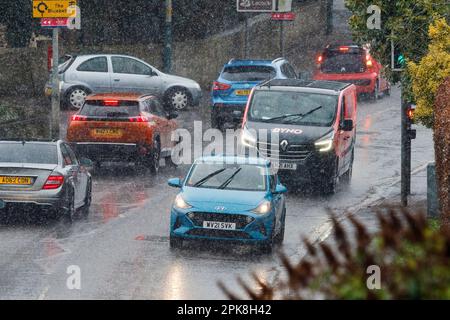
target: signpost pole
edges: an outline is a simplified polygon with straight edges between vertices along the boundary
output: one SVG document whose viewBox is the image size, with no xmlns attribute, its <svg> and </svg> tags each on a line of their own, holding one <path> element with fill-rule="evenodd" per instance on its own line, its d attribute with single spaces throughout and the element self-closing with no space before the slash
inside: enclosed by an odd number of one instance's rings
<svg viewBox="0 0 450 320">
<path fill-rule="evenodd" d="M 284 21 L 282 20 L 280 20 L 280 54 L 283 58 L 284 56 L 285 47 L 284 42 Z"/>
<path fill-rule="evenodd" d="M 246 59 L 248 59 L 250 54 L 250 45 L 249 40 L 250 42 L 249 27 L 249 14 L 246 14 L 245 17 L 245 29 L 244 50 L 244 54 Z"/>
<path fill-rule="evenodd" d="M 172 68 L 172 19 L 173 11 L 172 0 L 166 0 L 165 3 L 166 14 L 165 23 L 165 36 L 164 55 L 163 60 L 164 64 L 164 70 L 166 73 L 170 73 Z"/>
<path fill-rule="evenodd" d="M 53 28 L 52 45 L 52 61 L 53 59 L 52 68 L 52 87 L 51 106 L 52 112 L 50 124 L 50 133 L 52 139 L 59 139 L 60 135 L 60 100 L 59 79 L 58 72 L 59 50 L 59 28 Z"/>
</svg>

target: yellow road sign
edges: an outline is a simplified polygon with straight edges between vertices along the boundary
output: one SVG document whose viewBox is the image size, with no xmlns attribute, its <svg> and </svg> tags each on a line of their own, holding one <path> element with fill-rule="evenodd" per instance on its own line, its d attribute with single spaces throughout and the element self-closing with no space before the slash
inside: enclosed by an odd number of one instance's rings
<svg viewBox="0 0 450 320">
<path fill-rule="evenodd" d="M 74 10 L 69 10 L 68 11 L 69 7 L 77 5 L 77 0 L 33 0 L 33 18 L 68 18 L 74 16 L 75 14 Z"/>
</svg>

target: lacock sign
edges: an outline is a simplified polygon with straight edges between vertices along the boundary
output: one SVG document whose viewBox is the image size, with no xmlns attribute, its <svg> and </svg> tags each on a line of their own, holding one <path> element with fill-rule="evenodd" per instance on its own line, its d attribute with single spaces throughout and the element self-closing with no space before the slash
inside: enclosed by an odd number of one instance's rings
<svg viewBox="0 0 450 320">
<path fill-rule="evenodd" d="M 240 12 L 290 12 L 292 5 L 292 0 L 237 0 L 237 11 Z"/>
</svg>

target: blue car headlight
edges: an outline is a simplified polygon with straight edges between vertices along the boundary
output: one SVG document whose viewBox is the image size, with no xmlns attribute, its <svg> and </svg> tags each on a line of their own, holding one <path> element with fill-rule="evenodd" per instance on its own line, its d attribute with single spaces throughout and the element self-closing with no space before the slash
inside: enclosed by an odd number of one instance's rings
<svg viewBox="0 0 450 320">
<path fill-rule="evenodd" d="M 192 206 L 184 200 L 180 193 L 175 198 L 173 206 L 176 208 L 181 209 L 187 209 L 192 208 Z"/>
<path fill-rule="evenodd" d="M 271 202 L 266 200 L 265 200 L 262 202 L 254 209 L 251 211 L 259 215 L 263 215 L 268 213 L 271 211 L 272 207 Z"/>
</svg>

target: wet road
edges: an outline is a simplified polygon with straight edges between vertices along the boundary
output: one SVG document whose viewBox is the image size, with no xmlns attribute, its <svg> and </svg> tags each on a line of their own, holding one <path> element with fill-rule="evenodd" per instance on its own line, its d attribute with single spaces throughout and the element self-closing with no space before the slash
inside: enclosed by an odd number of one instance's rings
<svg viewBox="0 0 450 320">
<path fill-rule="evenodd" d="M 72 226 L 68 227 L 56 221 L 42 222 L 31 219 L 14 221 L 0 224 L 0 299 L 217 299 L 225 297 L 215 284 L 220 279 L 236 292 L 240 292 L 236 282 L 236 276 L 240 275 L 249 280 L 249 272 L 253 271 L 269 282 L 281 275 L 277 255 L 254 255 L 251 248 L 238 246 L 214 248 L 192 244 L 181 251 L 170 251 L 168 241 L 169 209 L 177 190 L 167 187 L 166 180 L 171 177 L 184 175 L 188 167 L 170 168 L 164 166 L 156 177 L 141 169 L 137 169 L 132 166 L 106 166 L 94 174 L 93 203 L 89 217 L 77 220 Z M 315 242 L 325 239 L 331 231 L 326 208 L 331 208 L 338 214 L 375 204 L 382 199 L 399 192 L 400 150 L 400 103 L 399 90 L 394 89 L 391 97 L 385 97 L 377 102 L 363 101 L 359 103 L 358 132 L 353 179 L 350 187 L 326 198 L 301 191 L 288 193 L 286 235 L 283 250 L 295 260 L 305 253 L 299 239 L 304 236 Z M 413 142 L 413 170 L 424 170 L 424 166 L 433 156 L 431 131 L 418 127 L 418 139 Z M 69 276 L 67 268 L 74 265 L 81 269 L 81 290 L 69 290 L 66 283 Z M 192 128 L 194 120 L 209 119 L 206 113 L 195 110 L 181 114 L 180 121 L 182 126 Z M 71 115 L 65 112 L 63 123 Z"/>
</svg>

